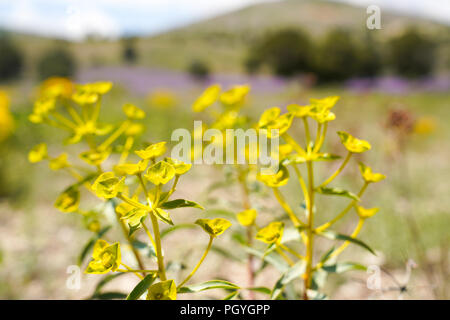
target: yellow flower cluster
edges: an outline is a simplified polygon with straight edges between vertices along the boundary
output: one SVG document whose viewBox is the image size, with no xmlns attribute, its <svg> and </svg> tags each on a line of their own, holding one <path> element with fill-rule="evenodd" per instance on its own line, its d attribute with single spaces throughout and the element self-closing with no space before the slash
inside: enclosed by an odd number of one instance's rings
<svg viewBox="0 0 450 320">
<path fill-rule="evenodd" d="M 13 131 L 14 127 L 14 121 L 11 113 L 9 109 L 9 100 L 8 96 L 5 92 L 0 90 L 0 142 L 1 142 L 7 138 Z"/>
<path fill-rule="evenodd" d="M 187 290 L 182 287 L 194 274 L 210 249 L 212 240 L 229 228 L 231 223 L 224 219 L 198 219 L 195 223 L 203 228 L 209 236 L 210 240 L 206 251 L 193 271 L 177 286 L 174 280 L 167 279 L 159 220 L 171 228 L 174 224 L 169 212 L 175 209 L 187 207 L 204 209 L 194 201 L 173 198 L 179 179 L 191 169 L 190 164 L 165 156 L 167 149 L 166 142 L 150 143 L 141 148 L 136 148 L 136 135 L 142 134 L 144 126 L 138 121 L 143 121 L 146 115 L 143 110 L 132 104 L 123 105 L 122 110 L 126 119 L 117 125 L 99 122 L 102 96 L 112 89 L 112 82 L 100 82 L 84 84 L 73 84 L 70 80 L 61 78 L 51 78 L 43 83 L 39 91 L 39 95 L 29 119 L 34 123 L 45 123 L 69 132 L 70 136 L 65 143 L 77 143 L 84 142 L 87 148 L 78 155 L 79 159 L 90 167 L 80 166 L 64 152 L 55 157 L 50 156 L 49 149 L 45 143 L 41 143 L 29 150 L 28 159 L 32 164 L 47 160 L 52 170 L 63 170 L 76 179 L 75 183 L 67 187 L 58 197 L 55 202 L 55 207 L 65 213 L 75 212 L 82 215 L 88 229 L 97 233 L 98 238 L 102 237 L 109 228 L 102 225 L 104 210 L 82 210 L 82 187 L 114 208 L 115 213 L 134 256 L 138 269 L 132 269 L 121 259 L 121 248 L 119 243 L 110 244 L 101 238 L 97 240 L 93 246 L 92 258 L 86 269 L 86 273 L 95 274 L 102 274 L 110 272 L 132 272 L 142 280 L 129 296 L 130 299 L 137 299 L 147 290 L 147 299 L 176 299 L 178 289 Z M 143 228 L 149 239 L 149 247 L 155 252 L 158 266 L 158 270 L 147 270 L 139 252 L 134 246 L 135 232 Z M 137 296 L 134 291 L 140 289 L 145 286 L 144 290 Z M 151 228 L 147 226 L 147 217 L 151 223 Z M 153 284 L 157 278 L 161 281 Z M 133 156 L 137 159 L 129 160 Z"/>
</svg>

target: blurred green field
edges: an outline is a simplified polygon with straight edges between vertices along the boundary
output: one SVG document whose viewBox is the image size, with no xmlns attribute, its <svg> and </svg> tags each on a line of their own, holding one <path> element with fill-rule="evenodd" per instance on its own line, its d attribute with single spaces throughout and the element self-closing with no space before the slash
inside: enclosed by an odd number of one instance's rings
<svg viewBox="0 0 450 320">
<path fill-rule="evenodd" d="M 374 259 L 358 248 L 349 249 L 341 259 L 362 261 L 368 264 L 379 264 L 392 271 L 402 272 L 407 259 L 413 259 L 418 263 L 422 262 L 419 249 L 423 247 L 428 265 L 419 265 L 410 281 L 423 289 L 412 289 L 411 296 L 417 298 L 448 297 L 449 212 L 448 181 L 450 177 L 449 151 L 445 144 L 450 137 L 450 94 L 417 92 L 404 95 L 376 93 L 356 93 L 337 88 L 308 89 L 293 85 L 278 93 L 250 94 L 244 112 L 256 121 L 264 109 L 273 106 L 284 107 L 290 103 L 306 104 L 309 98 L 321 98 L 334 93 L 342 97 L 336 108 L 337 120 L 331 123 L 325 148 L 337 154 L 344 154 L 338 138 L 333 132 L 344 130 L 372 142 L 373 149 L 357 159 L 369 163 L 375 171 L 385 173 L 388 178 L 383 182 L 371 187 L 366 196 L 366 205 L 380 207 L 380 213 L 366 224 L 360 237 L 380 254 Z M 1 155 L 0 171 L 1 183 L 0 250 L 1 254 L 0 283 L 0 298 L 82 298 L 88 295 L 88 289 L 82 292 L 71 292 L 64 288 L 66 266 L 74 263 L 77 255 L 89 237 L 89 231 L 82 231 L 80 218 L 73 214 L 61 214 L 52 205 L 59 192 L 68 182 L 67 177 L 58 172 L 49 171 L 45 164 L 32 165 L 27 162 L 27 152 L 37 143 L 48 141 L 50 152 L 58 152 L 60 143 L 66 138 L 55 130 L 44 126 L 31 124 L 27 119 L 32 109 L 33 87 L 26 83 L 9 85 L 6 89 L 11 98 L 16 127 L 12 136 L 0 145 Z M 189 109 L 200 90 L 172 91 L 179 102 L 174 108 L 163 109 L 150 106 L 146 97 L 134 95 L 121 86 L 116 86 L 105 98 L 102 117 L 115 122 L 122 118 L 121 106 L 125 102 L 131 102 L 147 111 L 146 130 L 141 142 L 153 142 L 170 139 L 172 130 L 182 127 L 191 129 L 196 116 Z M 404 109 L 416 120 L 427 119 L 433 123 L 431 132 L 424 133 L 414 132 L 398 135 L 394 128 L 387 126 L 390 111 Z M 207 187 L 222 179 L 221 173 L 199 165 L 182 185 L 196 194 L 199 201 L 208 203 Z M 326 289 L 335 298 L 363 298 L 364 294 L 354 288 L 347 292 L 341 290 L 345 278 L 335 276 Z M 352 160 L 353 165 L 348 167 L 335 185 L 355 191 L 360 187 L 356 161 Z M 328 199 L 318 206 L 318 223 L 332 217 L 346 205 L 345 201 Z M 281 189 L 294 207 L 300 204 L 294 180 Z M 351 232 L 356 216 L 352 211 L 338 227 L 342 232 Z M 323 168 L 321 179 L 329 175 L 336 167 L 336 163 L 320 164 Z M 204 267 L 214 274 L 224 271 L 211 269 L 211 263 Z M 433 268 L 432 279 L 426 277 L 429 268 Z M 220 209 L 220 203 L 211 205 L 210 209 Z M 411 230 L 411 222 L 417 226 L 417 230 Z M 303 131 L 297 130 L 298 137 L 303 137 Z M 231 209 L 238 213 L 240 208 Z M 269 216 L 275 213 L 263 212 Z"/>
</svg>

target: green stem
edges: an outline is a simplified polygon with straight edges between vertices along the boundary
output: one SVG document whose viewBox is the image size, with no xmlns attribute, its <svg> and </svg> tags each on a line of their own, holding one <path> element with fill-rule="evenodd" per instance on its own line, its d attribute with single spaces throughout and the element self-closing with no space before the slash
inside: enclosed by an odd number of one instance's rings
<svg viewBox="0 0 450 320">
<path fill-rule="evenodd" d="M 192 271 L 177 287 L 180 288 L 188 281 L 191 279 L 191 278 L 195 273 L 203 262 L 209 252 L 211 248 L 214 237 L 212 236 L 210 236 L 209 242 L 205 251 L 197 264 Z"/>
<path fill-rule="evenodd" d="M 328 222 L 316 228 L 316 232 L 322 232 L 341 219 L 350 211 L 357 202 L 358 201 L 354 200 L 351 203 L 334 218 Z M 369 184 L 370 183 L 366 182 L 365 183 L 358 194 L 359 199 L 362 195 L 363 195 L 366 189 Z"/>
<path fill-rule="evenodd" d="M 322 183 L 319 187 L 324 187 L 327 185 L 337 177 L 342 171 L 345 167 L 349 161 L 353 153 L 349 151 L 346 157 L 341 165 L 327 180 Z"/>
<path fill-rule="evenodd" d="M 314 220 L 314 214 L 313 210 L 314 206 L 314 185 L 313 164 L 310 160 L 307 163 L 309 189 L 308 196 L 309 194 L 308 209 L 308 218 L 307 235 L 306 258 L 306 268 L 304 280 L 304 299 L 308 301 L 308 294 L 307 292 L 311 285 L 313 257 L 313 240 L 314 234 L 313 230 Z"/>
</svg>

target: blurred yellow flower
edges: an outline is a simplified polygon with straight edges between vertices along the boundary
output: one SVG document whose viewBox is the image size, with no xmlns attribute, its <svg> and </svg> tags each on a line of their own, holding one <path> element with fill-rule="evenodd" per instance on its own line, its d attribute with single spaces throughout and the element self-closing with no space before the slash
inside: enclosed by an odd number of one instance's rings
<svg viewBox="0 0 450 320">
<path fill-rule="evenodd" d="M 283 234 L 284 228 L 284 223 L 282 222 L 275 222 L 271 222 L 271 223 L 265 227 L 260 229 L 257 233 L 256 235 L 256 239 L 266 243 L 269 244 L 275 243 L 279 243 L 281 240 Z"/>
<path fill-rule="evenodd" d="M 141 150 L 136 150 L 135 153 L 140 157 L 143 159 L 153 159 L 162 155 L 166 152 L 166 143 L 165 141 L 157 143 L 153 144 L 152 144 L 145 149 Z"/>
<path fill-rule="evenodd" d="M 280 164 L 279 171 L 275 174 L 270 175 L 268 174 L 260 174 L 257 176 L 258 180 L 262 182 L 268 186 L 273 188 L 276 187 L 280 187 L 286 185 L 288 181 L 289 177 L 289 173 L 288 169 L 284 166 Z"/>
<path fill-rule="evenodd" d="M 133 104 L 128 103 L 123 106 L 123 110 L 126 115 L 129 119 L 143 119 L 145 116 L 145 112 Z"/>
<path fill-rule="evenodd" d="M 33 147 L 30 151 L 28 155 L 28 159 L 30 163 L 36 163 L 41 161 L 47 157 L 47 146 L 44 142 Z"/>
<path fill-rule="evenodd" d="M 176 159 L 170 158 L 165 158 L 165 161 L 172 165 L 174 167 L 176 174 L 177 175 L 181 175 L 187 172 L 191 169 L 192 165 L 193 164 L 188 164 Z"/>
<path fill-rule="evenodd" d="M 361 206 L 357 205 L 355 205 L 355 208 L 357 213 L 361 219 L 366 219 L 371 217 L 375 215 L 379 210 L 379 208 L 365 208 Z"/>
<path fill-rule="evenodd" d="M 61 77 L 51 77 L 43 82 L 40 88 L 40 96 L 47 98 L 57 98 L 59 97 L 70 98 L 74 90 L 74 85 L 69 79 Z"/>
<path fill-rule="evenodd" d="M 258 128 L 267 130 L 267 136 L 270 138 L 275 138 L 281 135 L 287 131 L 292 124 L 293 116 L 291 112 L 284 114 L 280 116 L 281 111 L 278 107 L 274 107 L 264 111 L 259 120 L 258 124 Z M 271 130 L 277 130 L 273 136 Z"/>
<path fill-rule="evenodd" d="M 6 93 L 2 91 L 0 91 L 0 142 L 6 139 L 12 132 L 14 128 L 14 121 L 9 109 L 9 99 Z"/>
<path fill-rule="evenodd" d="M 224 92 L 220 95 L 220 101 L 224 104 L 229 106 L 238 104 L 242 102 L 245 98 L 250 90 L 250 86 L 248 85 L 237 85 L 239 86 L 235 86 L 228 90 Z"/>
<path fill-rule="evenodd" d="M 373 173 L 371 168 L 360 162 L 359 164 L 359 168 L 362 176 L 364 180 L 368 183 L 375 183 L 385 179 L 387 177 L 386 176 L 380 173 Z"/>
<path fill-rule="evenodd" d="M 413 131 L 418 134 L 422 134 L 425 135 L 433 133 L 436 129 L 436 122 L 434 118 L 428 117 L 422 117 L 417 120 L 414 125 Z"/>
<path fill-rule="evenodd" d="M 257 211 L 254 209 L 249 209 L 238 213 L 237 216 L 237 218 L 240 224 L 245 227 L 253 225 L 256 219 L 257 215 Z"/>
<path fill-rule="evenodd" d="M 175 94 L 171 91 L 167 89 L 158 89 L 154 91 L 149 95 L 148 100 L 151 106 L 155 106 L 161 108 L 171 108 L 178 104 L 178 100 Z"/>
<path fill-rule="evenodd" d="M 219 96 L 221 88 L 220 85 L 215 85 L 208 87 L 202 94 L 194 103 L 192 107 L 193 111 L 196 112 L 200 112 L 204 110 L 216 102 Z"/>
<path fill-rule="evenodd" d="M 63 192 L 57 199 L 54 204 L 57 209 L 64 213 L 73 212 L 77 210 L 79 205 L 80 199 L 80 193 L 78 189 L 74 187 L 71 187 Z"/>
<path fill-rule="evenodd" d="M 50 169 L 56 171 L 64 168 L 69 167 L 68 158 L 68 154 L 66 153 L 62 153 L 57 157 L 50 160 L 49 165 Z"/>
</svg>

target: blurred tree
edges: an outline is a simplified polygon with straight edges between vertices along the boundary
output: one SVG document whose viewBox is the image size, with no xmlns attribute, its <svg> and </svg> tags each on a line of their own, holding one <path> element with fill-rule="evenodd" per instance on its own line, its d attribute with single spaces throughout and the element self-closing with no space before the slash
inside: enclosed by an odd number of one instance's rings
<svg viewBox="0 0 450 320">
<path fill-rule="evenodd" d="M 133 64 L 137 62 L 138 56 L 137 50 L 136 47 L 136 38 L 134 37 L 127 37 L 129 38 L 124 38 L 122 41 L 122 58 L 125 63 Z"/>
<path fill-rule="evenodd" d="M 433 69 L 435 61 L 435 43 L 420 33 L 415 28 L 410 28 L 401 35 L 390 40 L 388 44 L 389 57 L 389 61 L 392 68 L 401 75 L 409 77 L 418 77 L 427 75 L 431 73 Z"/>
<path fill-rule="evenodd" d="M 369 31 L 367 32 L 364 37 L 360 45 L 358 52 L 358 58 L 357 75 L 365 77 L 373 77 L 380 74 L 383 69 L 383 63 L 380 52 L 379 48 L 379 44 L 375 42 Z"/>
<path fill-rule="evenodd" d="M 315 58 L 315 68 L 321 82 L 329 82 L 342 81 L 354 76 L 358 75 L 361 66 L 359 57 L 358 46 L 356 42 L 346 30 L 336 29 L 330 31 L 325 37 L 319 46 Z"/>
<path fill-rule="evenodd" d="M 37 69 L 39 79 L 45 79 L 54 76 L 67 77 L 71 77 L 75 75 L 76 69 L 76 61 L 71 52 L 59 46 L 49 50 L 42 56 L 38 62 Z"/>
<path fill-rule="evenodd" d="M 206 62 L 196 59 L 191 62 L 188 68 L 188 72 L 191 76 L 197 80 L 205 80 L 210 74 L 210 69 Z"/>
<path fill-rule="evenodd" d="M 245 62 L 247 72 L 255 72 L 263 64 L 267 64 L 275 74 L 285 77 L 290 77 L 303 72 L 311 71 L 312 44 L 308 35 L 301 30 L 293 29 L 286 29 L 268 34 L 261 39 L 256 45 L 250 48 L 248 56 Z"/>
<path fill-rule="evenodd" d="M 23 54 L 15 44 L 5 35 L 0 35 L 0 81 L 10 80 L 18 77 L 22 71 L 23 65 Z"/>
</svg>

